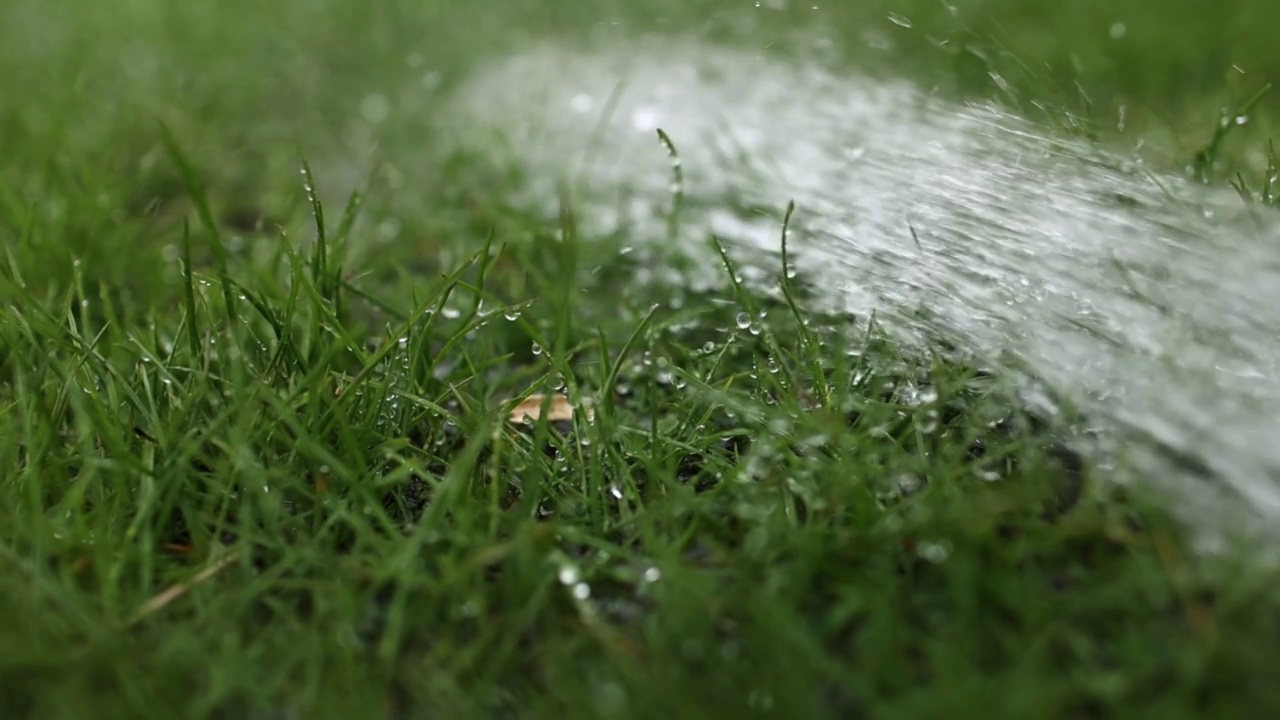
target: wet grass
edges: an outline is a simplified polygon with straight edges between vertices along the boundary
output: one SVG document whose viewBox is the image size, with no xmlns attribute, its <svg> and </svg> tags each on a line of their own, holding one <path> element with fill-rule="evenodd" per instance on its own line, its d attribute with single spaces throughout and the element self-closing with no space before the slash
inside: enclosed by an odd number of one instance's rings
<svg viewBox="0 0 1280 720">
<path fill-rule="evenodd" d="M 573 232 L 572 211 L 515 243 L 496 236 L 452 273 L 423 284 L 413 303 L 382 298 L 345 265 L 352 223 L 323 224 L 318 202 L 307 244 L 252 237 L 272 249 L 255 262 L 229 250 L 221 222 L 182 233 L 175 307 L 138 312 L 80 264 L 65 285 L 25 281 L 33 262 L 14 253 L 3 274 L 3 463 L 1 704 L 9 717 L 100 715 L 328 716 L 350 711 L 381 716 L 829 716 L 944 713 L 1079 717 L 1148 710 L 1184 717 L 1261 711 L 1280 700 L 1254 673 L 1274 660 L 1280 610 L 1265 574 L 1244 559 L 1199 559 L 1157 504 L 1096 479 L 1050 421 L 1019 411 L 1013 388 L 959 356 L 903 356 L 870 324 L 808 311 L 803 280 L 779 271 L 777 295 L 750 294 L 734 282 L 703 289 L 626 285 L 646 262 L 639 253 L 598 256 Z M 567 421 L 512 424 L 506 412 L 528 393 L 564 394 L 577 412 Z M 32 217 L 26 248 L 52 241 L 49 225 Z M 198 270 L 197 245 L 216 259 Z"/>
<path fill-rule="evenodd" d="M 409 717 L 1054 716 L 1266 716 L 1280 701 L 1264 671 L 1280 659 L 1275 578 L 1246 545 L 1204 557 L 1156 496 L 1114 484 L 1072 447 L 1085 423 L 1064 406 L 1051 418 L 1025 411 L 1012 381 L 943 346 L 909 353 L 879 333 L 873 318 L 824 314 L 821 290 L 788 273 L 782 256 L 763 291 L 744 288 L 731 250 L 719 285 L 695 286 L 645 272 L 651 264 L 679 264 L 648 238 L 580 236 L 571 199 L 550 219 L 506 200 L 513 181 L 458 157 L 429 192 L 379 175 L 347 206 L 321 173 L 299 179 L 295 140 L 322 154 L 366 92 L 352 80 L 404 62 L 406 14 L 231 3 L 211 22 L 194 9 L 159 12 L 143 2 L 119 6 L 137 39 L 51 52 L 38 67 L 23 43 L 3 43 L 4 90 L 29 89 L 24 106 L 0 105 L 0 131 L 17 140 L 0 175 L 0 711 L 4 717 Z M 1046 47 L 1077 47 L 1086 83 L 1138 94 L 1208 131 L 1196 140 L 1207 181 L 1243 176 L 1245 192 L 1275 196 L 1234 133 L 1214 136 L 1215 94 L 1236 88 L 1188 79 L 1187 98 L 1141 80 L 1198 66 L 1208 78 L 1223 64 L 1195 53 L 1218 38 L 1207 28 L 1130 77 L 1081 31 Z M 514 424 L 507 413 L 529 394 L 567 397 L 573 418 Z M 263 44 L 264 19 L 315 28 L 314 34 Z M 124 21 L 88 13 L 54 28 L 109 30 Z M 1060 84 L 1029 70 L 1018 93 L 1051 96 Z M 428 195 L 413 214 L 388 215 L 393 196 Z M 1009 30 L 1020 58 L 1035 69 L 1031 34 Z M 1030 3 L 1010 3 L 1006 21 L 1043 22 Z M 947 18 L 901 7 L 917 31 Z M 1196 24 L 1161 15 L 1162 38 Z M 1261 98 L 1246 129 L 1265 124 L 1269 98 Z M 104 86 L 113 56 L 130 79 Z M 448 15 L 428 8 L 416 23 Z"/>
</svg>

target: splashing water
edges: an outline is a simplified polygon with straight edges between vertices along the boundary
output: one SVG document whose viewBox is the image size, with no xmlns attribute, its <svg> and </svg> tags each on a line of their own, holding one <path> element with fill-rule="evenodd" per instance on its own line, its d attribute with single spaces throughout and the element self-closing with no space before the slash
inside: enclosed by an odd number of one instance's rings
<svg viewBox="0 0 1280 720">
<path fill-rule="evenodd" d="M 1144 474 L 1180 491 L 1227 487 L 1265 517 L 1280 513 L 1280 383 L 1275 372 L 1280 349 L 1280 224 L 1271 214 L 1245 210 L 1236 196 L 1144 170 L 1140 162 L 1114 158 L 1087 144 L 1051 137 L 1035 125 L 993 107 L 944 103 L 907 84 L 853 77 L 808 64 L 681 41 L 648 41 L 589 53 L 548 46 L 493 63 L 474 75 L 453 97 L 447 114 L 457 121 L 457 142 L 492 152 L 494 133 L 529 173 L 531 198 L 552 203 L 558 181 L 568 178 L 580 189 L 583 221 L 603 231 L 629 225 L 633 235 L 666 238 L 673 167 L 654 133 L 661 127 L 680 150 L 684 204 L 679 242 L 696 247 L 712 232 L 744 249 L 777 250 L 780 209 L 792 198 L 799 207 L 790 238 L 800 268 L 859 316 L 872 311 L 906 335 L 943 332 L 991 358 L 1013 358 L 1122 435 L 1145 438 Z"/>
</svg>

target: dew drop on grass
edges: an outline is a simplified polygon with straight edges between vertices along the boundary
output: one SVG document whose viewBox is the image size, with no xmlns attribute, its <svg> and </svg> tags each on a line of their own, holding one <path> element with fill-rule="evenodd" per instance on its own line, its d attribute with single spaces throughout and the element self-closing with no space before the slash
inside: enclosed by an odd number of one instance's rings
<svg viewBox="0 0 1280 720">
<path fill-rule="evenodd" d="M 585 583 L 578 583 L 573 586 L 572 593 L 577 600 L 586 600 L 590 597 L 591 593 L 590 587 Z"/>
<path fill-rule="evenodd" d="M 894 480 L 900 493 L 907 495 L 915 493 L 923 487 L 925 481 L 921 477 L 912 473 L 902 473 Z"/>
<path fill-rule="evenodd" d="M 906 404 L 916 407 L 927 405 L 934 403 L 938 400 L 938 392 L 936 388 L 932 387 L 919 388 L 919 387 L 910 386 L 903 389 L 902 398 Z"/>
<path fill-rule="evenodd" d="M 609 491 L 610 495 L 616 499 L 620 500 L 623 498 L 623 494 L 620 488 L 616 485 L 611 485 Z"/>
<path fill-rule="evenodd" d="M 707 341 L 703 344 L 702 349 L 703 353 L 710 354 L 716 350 L 716 344 L 712 341 Z"/>
<path fill-rule="evenodd" d="M 746 312 L 742 312 L 737 315 L 736 324 L 739 329 L 748 329 L 752 324 L 750 316 Z"/>
<path fill-rule="evenodd" d="M 559 571 L 558 576 L 559 581 L 564 585 L 573 585 L 579 582 L 580 575 L 576 567 L 569 565 L 563 565 Z"/>
<path fill-rule="evenodd" d="M 976 476 L 981 480 L 988 482 L 995 482 L 1001 480 L 1001 475 L 999 471 L 995 469 L 987 467 L 978 467 L 975 471 Z"/>
<path fill-rule="evenodd" d="M 509 321 L 515 321 L 521 317 L 521 312 L 517 309 L 510 309 L 506 311 L 505 310 L 504 315 L 505 319 Z"/>
<path fill-rule="evenodd" d="M 461 317 L 461 311 L 455 308 L 449 307 L 445 307 L 441 313 L 444 318 L 452 320 Z"/>
<path fill-rule="evenodd" d="M 918 554 L 922 559 L 935 564 L 939 564 L 945 561 L 949 555 L 950 550 L 945 544 L 933 542 L 921 542 L 918 547 Z"/>
<path fill-rule="evenodd" d="M 543 348 L 539 343 L 534 342 L 531 346 L 531 350 L 532 354 L 536 356 L 540 356 L 543 352 Z"/>
<path fill-rule="evenodd" d="M 648 583 L 654 583 L 661 579 L 661 571 L 656 567 L 650 567 L 644 572 L 643 577 L 644 581 Z"/>
</svg>

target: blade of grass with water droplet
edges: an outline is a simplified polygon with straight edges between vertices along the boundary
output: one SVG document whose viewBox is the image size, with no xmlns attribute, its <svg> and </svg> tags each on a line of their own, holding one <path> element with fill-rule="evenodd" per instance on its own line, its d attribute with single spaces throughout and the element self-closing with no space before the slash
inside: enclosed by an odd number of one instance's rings
<svg viewBox="0 0 1280 720">
<path fill-rule="evenodd" d="M 235 307 L 234 296 L 230 285 L 228 252 L 209 204 L 207 193 L 198 174 L 187 158 L 176 138 L 166 124 L 159 122 L 161 141 L 171 159 L 177 167 L 190 196 L 197 209 L 197 213 L 208 236 L 222 290 L 226 317 L 229 327 L 235 324 Z"/>
</svg>

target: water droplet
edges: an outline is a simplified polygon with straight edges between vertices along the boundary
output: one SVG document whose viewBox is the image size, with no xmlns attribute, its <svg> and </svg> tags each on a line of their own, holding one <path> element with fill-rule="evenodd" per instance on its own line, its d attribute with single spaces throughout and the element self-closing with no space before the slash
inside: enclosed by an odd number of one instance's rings
<svg viewBox="0 0 1280 720">
<path fill-rule="evenodd" d="M 746 312 L 740 312 L 736 318 L 736 324 L 739 329 L 748 329 L 751 325 L 751 318 Z"/>
<path fill-rule="evenodd" d="M 656 131 L 659 126 L 658 114 L 652 110 L 643 108 L 634 112 L 631 118 L 632 127 L 637 131 L 649 133 Z"/>
<path fill-rule="evenodd" d="M 945 561 L 949 555 L 950 549 L 946 544 L 934 542 L 923 542 L 919 544 L 917 552 L 922 559 L 935 564 L 939 564 Z"/>
<path fill-rule="evenodd" d="M 443 317 L 450 320 L 459 318 L 461 315 L 461 311 L 455 308 L 445 307 L 441 312 Z"/>
<path fill-rule="evenodd" d="M 384 242 L 392 241 L 399 235 L 401 228 L 401 224 L 398 220 L 392 219 L 387 219 L 378 224 L 378 230 L 379 239 Z"/>
<path fill-rule="evenodd" d="M 521 317 L 521 312 L 517 309 L 510 309 L 506 311 L 505 310 L 504 315 L 505 319 L 509 321 L 515 321 Z"/>
<path fill-rule="evenodd" d="M 538 356 L 542 354 L 544 349 L 541 345 L 536 342 L 531 344 L 531 351 L 533 355 Z"/>
<path fill-rule="evenodd" d="M 1001 480 L 1001 474 L 998 470 L 987 467 L 980 467 L 975 470 L 975 473 L 979 479 L 988 482 L 995 482 Z"/>
<path fill-rule="evenodd" d="M 661 579 L 661 571 L 655 567 L 650 567 L 644 572 L 643 576 L 644 582 L 653 583 Z"/>
<path fill-rule="evenodd" d="M 999 89 L 1006 94 L 1012 94 L 1012 88 L 1009 82 L 1002 75 L 995 71 L 989 71 L 988 75 Z"/>
<path fill-rule="evenodd" d="M 573 586 L 572 593 L 575 599 L 580 600 L 586 600 L 590 597 L 591 593 L 590 587 L 585 583 L 578 583 Z"/>
<path fill-rule="evenodd" d="M 565 565 L 559 570 L 558 577 L 559 581 L 565 585 L 573 585 L 579 582 L 580 575 L 576 567 L 569 565 Z"/>
<path fill-rule="evenodd" d="M 896 25 L 905 28 L 912 28 L 912 21 L 908 18 L 902 15 L 895 13 L 889 13 L 888 16 L 889 21 Z"/>
<path fill-rule="evenodd" d="M 390 113 L 391 108 L 390 103 L 386 96 L 379 93 L 375 93 L 365 97 L 361 102 L 360 107 L 360 114 L 366 121 L 372 124 L 379 124 L 386 120 Z"/>
<path fill-rule="evenodd" d="M 922 388 L 910 386 L 902 390 L 901 398 L 906 404 L 917 407 L 927 405 L 934 403 L 938 400 L 938 392 L 936 388 L 932 387 L 926 387 Z"/>
<path fill-rule="evenodd" d="M 920 490 L 924 484 L 924 480 L 919 476 L 912 473 L 905 473 L 898 475 L 895 481 L 898 491 L 904 495 L 910 495 Z"/>
<path fill-rule="evenodd" d="M 1109 33 L 1111 38 L 1115 40 L 1123 39 L 1127 33 L 1127 27 L 1125 23 L 1117 21 L 1110 26 Z"/>
<path fill-rule="evenodd" d="M 591 96 L 584 93 L 577 93 L 570 101 L 571 108 L 576 112 L 581 113 L 588 113 L 592 109 L 593 103 Z"/>
</svg>

